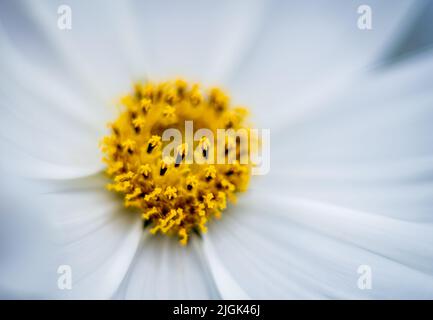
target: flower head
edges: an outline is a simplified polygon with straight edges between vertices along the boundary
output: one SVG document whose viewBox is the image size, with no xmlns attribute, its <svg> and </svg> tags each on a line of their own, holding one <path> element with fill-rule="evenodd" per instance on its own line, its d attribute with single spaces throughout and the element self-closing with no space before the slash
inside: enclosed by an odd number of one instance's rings
<svg viewBox="0 0 433 320">
<path fill-rule="evenodd" d="M 134 91 L 121 99 L 122 111 L 118 118 L 110 124 L 111 134 L 102 140 L 102 149 L 105 153 L 104 161 L 107 165 L 106 173 L 114 180 L 107 187 L 111 190 L 124 194 L 124 205 L 140 210 L 146 226 L 151 225 L 151 234 L 160 233 L 177 236 L 181 244 L 185 244 L 193 231 L 200 233 L 206 232 L 208 220 L 214 217 L 221 217 L 221 213 L 226 207 L 227 199 L 235 200 L 235 194 L 247 188 L 251 172 L 249 163 L 241 164 L 238 160 L 228 163 L 228 152 L 224 152 L 224 164 L 214 164 L 210 161 L 210 154 L 217 154 L 216 147 L 206 135 L 191 144 L 181 143 L 174 148 L 174 155 L 164 157 L 163 150 L 168 143 L 161 138 L 166 129 L 177 128 L 185 135 L 185 129 L 181 126 L 186 121 L 191 121 L 199 128 L 204 128 L 215 134 L 218 129 L 241 129 L 246 127 L 246 111 L 242 108 L 232 108 L 228 97 L 221 89 L 213 88 L 207 95 L 202 92 L 197 84 L 190 86 L 183 79 L 156 84 L 147 83 L 143 85 L 138 82 L 134 87 Z M 240 150 L 233 139 L 224 138 L 224 149 L 233 151 L 236 159 L 240 159 Z M 198 163 L 187 163 L 186 157 L 193 154 L 205 161 Z"/>
</svg>

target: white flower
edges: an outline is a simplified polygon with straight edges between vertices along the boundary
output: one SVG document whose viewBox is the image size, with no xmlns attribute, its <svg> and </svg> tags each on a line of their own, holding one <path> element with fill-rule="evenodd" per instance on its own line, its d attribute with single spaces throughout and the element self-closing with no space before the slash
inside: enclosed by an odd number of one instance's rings
<svg viewBox="0 0 433 320">
<path fill-rule="evenodd" d="M 373 1 L 373 30 L 358 30 L 357 23 L 359 1 L 224 1 L 71 1 L 72 30 L 61 30 L 57 27 L 58 7 L 65 1 L 3 1 L 0 5 L 0 107 L 1 189 L 0 297 L 137 298 L 429 298 L 433 296 L 432 166 L 433 162 L 433 53 L 430 49 L 432 29 L 432 5 L 422 1 Z M 223 84 L 236 100 L 250 106 L 259 127 L 272 129 L 271 174 L 253 178 L 249 191 L 220 220 L 209 225 L 209 233 L 184 248 L 169 239 L 150 236 L 143 232 L 139 215 L 126 215 L 120 201 L 105 190 L 98 144 L 108 120 L 114 119 L 113 101 L 137 78 L 162 79 L 179 75 L 208 84 Z M 60 290 L 57 285 L 59 265 L 72 266 L 72 290 Z M 359 265 L 371 266 L 373 288 L 362 291 L 357 285 Z"/>
</svg>

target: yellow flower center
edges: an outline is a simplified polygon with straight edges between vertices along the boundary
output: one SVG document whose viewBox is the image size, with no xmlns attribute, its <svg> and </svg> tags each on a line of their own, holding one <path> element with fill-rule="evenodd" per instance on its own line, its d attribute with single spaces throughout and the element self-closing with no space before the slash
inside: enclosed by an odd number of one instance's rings
<svg viewBox="0 0 433 320">
<path fill-rule="evenodd" d="M 221 89 L 213 88 L 205 94 L 197 84 L 189 85 L 183 79 L 156 84 L 150 83 L 136 83 L 133 92 L 121 98 L 121 111 L 119 117 L 110 125 L 111 133 L 102 140 L 102 149 L 105 155 L 103 160 L 107 165 L 107 174 L 114 180 L 106 187 L 110 190 L 124 194 L 124 206 L 136 208 L 140 211 L 145 226 L 150 226 L 151 234 L 160 233 L 178 237 L 181 244 L 186 245 L 192 232 L 200 234 L 207 231 L 206 223 L 213 217 L 218 218 L 227 205 L 227 201 L 234 202 L 236 193 L 247 189 L 251 172 L 251 162 L 240 161 L 242 153 L 235 140 L 225 136 L 223 146 L 225 150 L 222 154 L 223 164 L 212 156 L 218 154 L 217 145 L 204 135 L 187 143 L 178 144 L 169 156 L 164 155 L 164 149 L 170 142 L 164 140 L 164 132 L 168 129 L 175 129 L 186 136 L 185 123 L 189 121 L 197 129 L 207 129 L 216 136 L 218 129 L 249 130 L 245 122 L 248 110 L 241 107 L 231 107 L 229 98 Z M 236 157 L 230 160 L 228 151 L 232 152 Z M 202 161 L 187 161 L 191 156 Z"/>
</svg>

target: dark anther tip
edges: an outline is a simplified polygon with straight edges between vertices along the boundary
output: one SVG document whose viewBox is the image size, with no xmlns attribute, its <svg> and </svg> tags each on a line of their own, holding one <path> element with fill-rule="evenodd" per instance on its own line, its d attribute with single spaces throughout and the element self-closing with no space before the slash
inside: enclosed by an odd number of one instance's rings
<svg viewBox="0 0 433 320">
<path fill-rule="evenodd" d="M 160 171 L 160 175 L 162 176 L 166 173 L 167 169 L 168 168 L 161 168 Z"/>
<path fill-rule="evenodd" d="M 234 171 L 232 170 L 227 171 L 225 174 L 227 175 L 225 176 L 230 176 L 234 174 Z"/>
<path fill-rule="evenodd" d="M 175 167 L 179 167 L 179 166 L 182 161 L 184 157 L 183 155 L 179 154 L 177 154 L 175 163 Z"/>
</svg>

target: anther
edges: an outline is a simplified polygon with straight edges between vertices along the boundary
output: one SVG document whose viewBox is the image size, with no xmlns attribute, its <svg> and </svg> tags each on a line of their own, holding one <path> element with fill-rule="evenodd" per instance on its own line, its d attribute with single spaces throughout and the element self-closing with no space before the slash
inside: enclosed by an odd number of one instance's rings
<svg viewBox="0 0 433 320">
<path fill-rule="evenodd" d="M 210 143 L 208 138 L 205 136 L 203 136 L 200 140 L 199 144 L 200 148 L 201 146 L 202 152 L 203 157 L 207 159 L 208 157 L 208 152 L 210 147 Z"/>
<path fill-rule="evenodd" d="M 209 181 L 216 177 L 216 170 L 214 166 L 210 166 L 206 168 L 205 173 L 206 180 Z"/>
<path fill-rule="evenodd" d="M 147 83 L 142 90 L 142 96 L 146 98 L 151 100 L 149 101 L 153 101 L 154 95 L 154 87 L 151 83 Z"/>
<path fill-rule="evenodd" d="M 150 154 L 155 147 L 160 143 L 161 138 L 162 137 L 155 135 L 151 137 L 148 142 L 147 153 L 149 153 Z"/>
<path fill-rule="evenodd" d="M 199 89 L 199 87 L 198 85 L 194 85 L 191 91 L 190 96 L 190 100 L 192 105 L 195 106 L 199 105 L 203 100 L 203 97 Z"/>
<path fill-rule="evenodd" d="M 160 176 L 163 176 L 166 172 L 168 168 L 166 167 L 161 167 L 160 172 Z"/>
<path fill-rule="evenodd" d="M 177 93 L 175 89 L 171 89 L 166 92 L 165 100 L 169 105 L 173 105 L 175 103 L 177 95 Z"/>
<path fill-rule="evenodd" d="M 165 159 L 161 162 L 160 175 L 161 176 L 162 176 L 167 172 L 168 168 L 168 163 L 169 163 L 167 159 Z"/>
<path fill-rule="evenodd" d="M 139 173 L 142 174 L 143 177 L 148 178 L 151 171 L 151 168 L 149 164 L 144 164 L 146 165 L 141 165 L 139 168 Z"/>
<path fill-rule="evenodd" d="M 141 109 L 144 114 L 148 114 L 147 113 L 151 107 L 152 103 L 152 101 L 148 98 L 143 98 L 142 100 L 141 98 L 140 105 Z"/>
<path fill-rule="evenodd" d="M 136 83 L 134 86 L 134 92 L 135 96 L 139 101 L 142 97 L 142 87 L 140 83 Z"/>
<path fill-rule="evenodd" d="M 168 105 L 166 105 L 163 110 L 163 115 L 166 117 L 174 117 L 175 115 L 175 111 L 176 111 L 175 107 Z"/>
<path fill-rule="evenodd" d="M 130 139 L 128 139 L 122 143 L 123 150 L 128 152 L 129 154 L 133 154 L 134 148 L 135 150 L 136 142 Z"/>
<path fill-rule="evenodd" d="M 119 130 L 116 126 L 112 126 L 113 133 L 117 136 L 121 135 L 120 134 Z"/>
<path fill-rule="evenodd" d="M 177 93 L 180 98 L 182 99 L 184 97 L 187 86 L 187 82 L 181 79 L 177 79 L 179 80 L 176 80 Z"/>
<path fill-rule="evenodd" d="M 177 147 L 177 151 L 175 163 L 175 167 L 179 167 L 180 164 L 184 159 L 187 153 L 188 149 L 188 145 L 185 143 Z"/>
<path fill-rule="evenodd" d="M 197 178 L 194 176 L 188 176 L 186 180 L 187 186 L 187 190 L 191 191 L 193 188 L 197 186 L 198 182 Z"/>
<path fill-rule="evenodd" d="M 232 169 L 228 170 L 225 174 L 226 176 L 230 176 L 234 174 L 234 170 Z"/>
<path fill-rule="evenodd" d="M 144 118 L 140 116 L 132 121 L 134 129 L 136 134 L 140 133 L 141 129 L 143 128 L 145 124 L 145 120 Z"/>
</svg>

